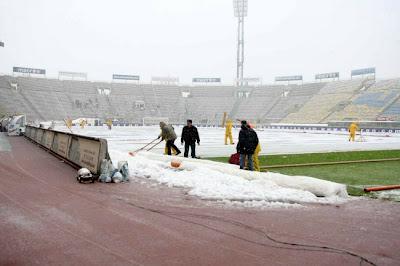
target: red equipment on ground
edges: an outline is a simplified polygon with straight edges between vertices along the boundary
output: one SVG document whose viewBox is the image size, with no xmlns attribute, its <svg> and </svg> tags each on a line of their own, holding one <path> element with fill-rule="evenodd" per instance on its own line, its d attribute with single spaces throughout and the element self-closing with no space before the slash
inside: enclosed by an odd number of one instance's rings
<svg viewBox="0 0 400 266">
<path fill-rule="evenodd" d="M 231 164 L 239 165 L 240 163 L 240 154 L 238 153 L 234 153 L 236 154 L 232 154 L 230 157 L 229 162 Z"/>
</svg>

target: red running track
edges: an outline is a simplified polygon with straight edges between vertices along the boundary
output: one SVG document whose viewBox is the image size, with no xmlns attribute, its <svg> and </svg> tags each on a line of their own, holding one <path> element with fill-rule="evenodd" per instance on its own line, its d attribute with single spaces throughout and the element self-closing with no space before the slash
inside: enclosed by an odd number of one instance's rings
<svg viewBox="0 0 400 266">
<path fill-rule="evenodd" d="M 367 199 L 354 200 L 340 206 L 324 205 L 309 205 L 304 208 L 280 208 L 258 209 L 229 208 L 219 203 L 203 201 L 187 195 L 184 190 L 157 185 L 147 180 L 135 180 L 128 184 L 78 184 L 75 178 L 76 171 L 47 152 L 22 137 L 10 137 L 11 151 L 0 151 L 0 265 L 220 265 L 359 265 L 360 259 L 355 254 L 361 256 L 378 265 L 400 265 L 400 207 L 398 203 Z M 289 245 L 272 241 L 267 235 L 277 240 L 300 244 L 331 247 L 342 251 L 314 247 Z M 361 265 L 369 265 L 364 261 Z"/>
</svg>

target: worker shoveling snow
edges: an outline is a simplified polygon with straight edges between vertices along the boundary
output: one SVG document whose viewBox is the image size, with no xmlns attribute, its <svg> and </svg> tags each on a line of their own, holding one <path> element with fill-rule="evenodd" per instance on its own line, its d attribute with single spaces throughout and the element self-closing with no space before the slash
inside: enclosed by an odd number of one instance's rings
<svg viewBox="0 0 400 266">
<path fill-rule="evenodd" d="M 143 151 L 138 153 L 133 157 L 127 156 L 127 154 L 115 150 L 110 152 L 111 159 L 115 162 L 123 160 L 128 161 L 130 174 L 131 178 L 147 178 L 172 187 L 181 187 L 188 188 L 190 195 L 197 196 L 203 199 L 211 200 L 230 201 L 239 201 L 243 202 L 252 201 L 278 202 L 291 203 L 334 203 L 343 202 L 347 196 L 346 186 L 345 185 L 304 176 L 289 176 L 276 173 L 264 173 L 239 170 L 237 166 L 204 160 L 165 156 Z M 177 166 L 176 159 L 180 161 L 178 168 Z"/>
</svg>

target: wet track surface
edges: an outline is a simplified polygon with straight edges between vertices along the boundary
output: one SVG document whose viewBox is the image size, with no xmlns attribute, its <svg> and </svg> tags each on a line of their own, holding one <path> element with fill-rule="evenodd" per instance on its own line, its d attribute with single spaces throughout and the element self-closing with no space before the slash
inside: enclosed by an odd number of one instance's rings
<svg viewBox="0 0 400 266">
<path fill-rule="evenodd" d="M 44 265 L 48 264 L 69 265 L 261 265 L 359 265 L 361 256 L 378 265 L 400 265 L 400 207 L 399 203 L 367 199 L 352 200 L 342 205 L 306 205 L 302 208 L 276 208 L 252 209 L 228 207 L 217 202 L 205 201 L 186 195 L 185 190 L 157 185 L 147 180 L 138 179 L 126 184 L 80 184 L 76 182 L 74 169 L 22 137 L 8 138 L 12 151 L 0 151 L 0 265 Z M 300 244 L 313 246 L 299 246 L 288 243 Z M 320 248 L 324 246 L 336 249 Z"/>
</svg>

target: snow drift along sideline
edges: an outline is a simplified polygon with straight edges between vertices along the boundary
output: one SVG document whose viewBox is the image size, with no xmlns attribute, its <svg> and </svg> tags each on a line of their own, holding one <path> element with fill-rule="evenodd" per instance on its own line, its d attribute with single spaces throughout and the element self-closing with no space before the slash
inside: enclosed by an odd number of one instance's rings
<svg viewBox="0 0 400 266">
<path fill-rule="evenodd" d="M 132 157 L 116 150 L 109 151 L 114 164 L 121 160 L 128 161 L 131 178 L 139 177 L 144 178 L 148 178 L 169 186 L 190 188 L 189 194 L 200 197 L 203 199 L 220 200 L 241 201 L 256 201 L 279 202 L 297 203 L 312 202 L 335 203 L 339 201 L 343 201 L 347 196 L 346 185 L 304 176 L 289 176 L 271 172 L 265 173 L 246 171 L 240 170 L 237 166 L 205 160 L 192 159 L 188 158 L 164 156 L 148 152 L 140 152 L 136 156 Z M 171 159 L 178 159 L 183 162 L 177 170 L 170 166 Z"/>
</svg>

